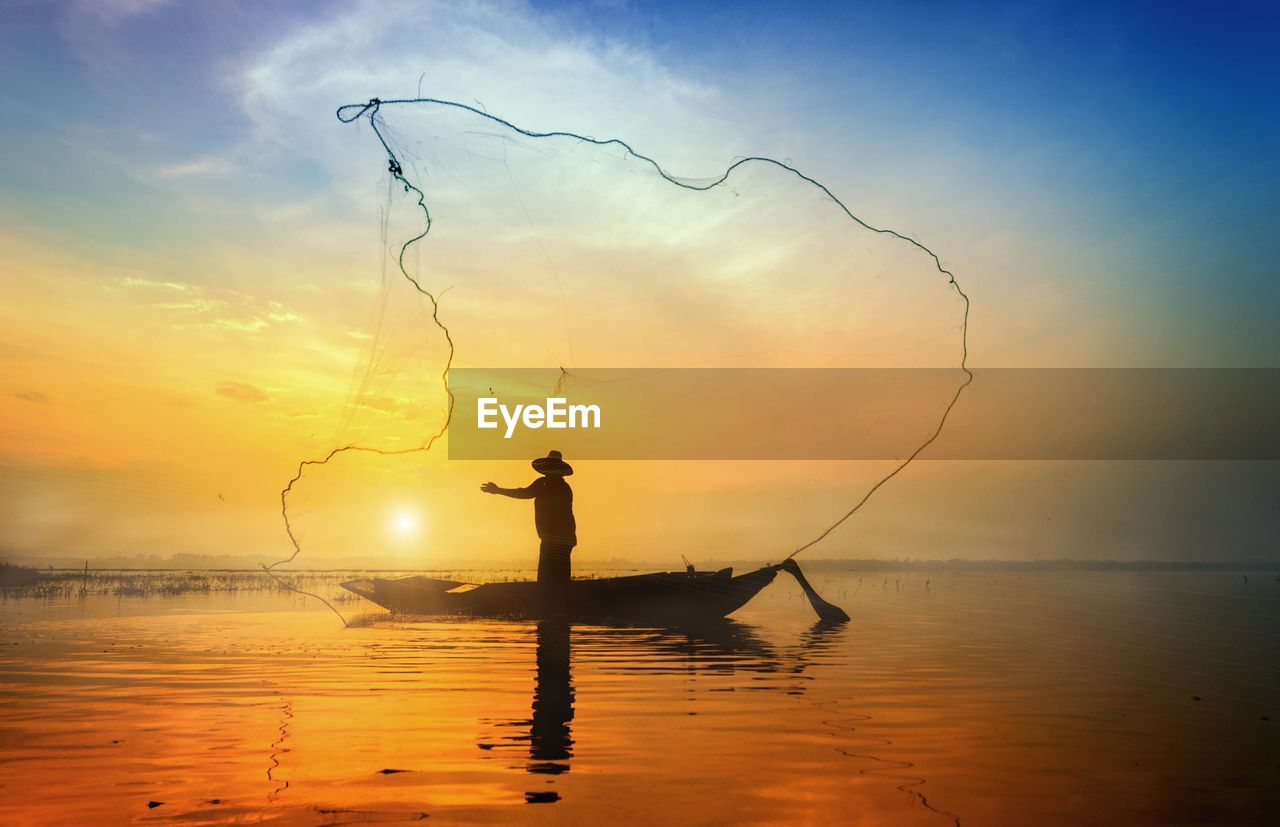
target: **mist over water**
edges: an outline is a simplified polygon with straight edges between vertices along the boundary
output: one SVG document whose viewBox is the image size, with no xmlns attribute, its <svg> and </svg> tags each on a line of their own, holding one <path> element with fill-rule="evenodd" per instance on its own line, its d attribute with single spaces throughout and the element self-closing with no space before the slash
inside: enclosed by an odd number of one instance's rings
<svg viewBox="0 0 1280 827">
<path fill-rule="evenodd" d="M 0 787 L 0 820 L 10 823 L 178 820 L 213 823 L 260 817 L 305 823 L 484 821 L 600 823 L 639 817 L 659 823 L 1127 824 L 1144 823 L 1261 823 L 1280 801 L 1274 780 L 1280 757 L 1275 727 L 1280 680 L 1280 585 L 1274 572 L 1036 572 L 820 571 L 810 577 L 821 593 L 854 616 L 847 626 L 820 626 L 794 583 L 782 578 L 726 623 L 695 631 L 395 618 L 355 599 L 338 604 L 356 623 L 345 630 L 322 606 L 246 582 L 246 589 L 133 596 L 73 591 L 0 600 Z M 314 574 L 307 583 L 335 595 L 340 576 Z"/>
</svg>

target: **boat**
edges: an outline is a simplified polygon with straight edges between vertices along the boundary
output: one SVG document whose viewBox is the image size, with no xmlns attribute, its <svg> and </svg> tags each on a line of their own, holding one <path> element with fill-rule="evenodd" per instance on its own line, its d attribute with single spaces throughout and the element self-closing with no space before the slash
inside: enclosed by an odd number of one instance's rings
<svg viewBox="0 0 1280 827">
<path fill-rule="evenodd" d="M 418 576 L 391 578 L 361 578 L 342 583 L 343 588 L 394 612 L 413 615 L 452 615 L 478 617 L 561 617 L 576 621 L 611 620 L 641 621 L 664 625 L 695 623 L 725 617 L 743 606 L 773 580 L 779 567 L 768 566 L 734 577 L 732 568 L 709 571 L 660 572 L 618 577 L 573 579 L 563 589 L 548 593 L 532 581 L 477 584 Z"/>
</svg>

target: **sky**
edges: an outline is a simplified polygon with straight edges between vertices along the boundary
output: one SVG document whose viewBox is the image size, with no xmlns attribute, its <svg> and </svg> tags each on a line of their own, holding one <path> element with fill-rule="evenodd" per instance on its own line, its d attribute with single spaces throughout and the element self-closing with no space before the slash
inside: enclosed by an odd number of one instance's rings
<svg viewBox="0 0 1280 827">
<path fill-rule="evenodd" d="M 443 400 L 435 380 L 447 350 L 393 264 L 396 250 L 422 223 L 386 174 L 386 157 L 366 122 L 343 125 L 333 115 L 340 104 L 422 95 L 466 102 L 528 128 L 623 138 L 679 176 L 706 181 L 740 155 L 776 156 L 817 178 L 869 223 L 891 227 L 935 250 L 970 294 L 969 364 L 990 367 L 1278 367 L 1278 217 L 1276 12 L 1263 5 L 959 4 L 267 3 L 107 1 L 6 3 L 0 13 L 0 290 L 0 515 L 4 556 L 26 559 L 188 554 L 286 556 L 278 493 L 301 462 L 349 442 L 388 448 L 414 446 L 438 427 Z M 956 299 L 925 263 L 848 230 L 814 194 L 760 173 L 696 202 L 591 147 L 524 142 L 471 118 L 387 107 L 386 130 L 429 195 L 436 225 L 408 263 L 437 292 L 464 366 L 765 366 L 955 364 Z M 1272 463 L 937 462 L 915 465 L 813 554 L 824 557 L 1276 559 Z M 882 463 L 582 463 L 574 480 L 582 534 L 577 560 L 775 559 L 822 530 L 886 470 Z M 483 480 L 523 485 L 532 474 L 519 463 L 453 462 L 439 450 L 402 457 L 346 456 L 304 478 L 293 501 L 307 562 L 353 557 L 404 567 L 520 559 L 535 548 L 527 507 L 478 495 Z"/>
</svg>

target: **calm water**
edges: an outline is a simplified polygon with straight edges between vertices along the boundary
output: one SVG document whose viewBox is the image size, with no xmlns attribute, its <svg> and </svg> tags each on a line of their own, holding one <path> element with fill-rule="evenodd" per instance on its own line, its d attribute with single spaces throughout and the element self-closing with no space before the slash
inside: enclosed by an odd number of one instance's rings
<svg viewBox="0 0 1280 827">
<path fill-rule="evenodd" d="M 816 626 L 799 590 L 784 575 L 725 626 L 692 632 L 493 622 L 407 622 L 351 601 L 340 606 L 360 621 L 346 630 L 322 607 L 286 594 L 237 592 L 168 596 L 10 598 L 0 601 L 0 822 L 76 824 L 131 821 L 345 823 L 388 821 L 558 823 L 1123 824 L 1268 822 L 1280 803 L 1280 582 L 1271 574 L 1210 573 L 852 573 L 809 573 L 816 587 L 855 618 L 841 628 Z"/>
</svg>

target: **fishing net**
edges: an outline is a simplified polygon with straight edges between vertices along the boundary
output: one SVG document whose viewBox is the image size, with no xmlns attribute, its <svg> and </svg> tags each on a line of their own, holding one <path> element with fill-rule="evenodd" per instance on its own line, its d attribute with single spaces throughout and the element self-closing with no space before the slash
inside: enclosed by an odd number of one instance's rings
<svg viewBox="0 0 1280 827">
<path fill-rule="evenodd" d="M 742 463 L 634 462 L 592 464 L 592 485 L 578 490 L 579 512 L 616 515 L 588 534 L 607 557 L 661 560 L 707 548 L 724 549 L 724 556 L 787 556 L 824 539 L 933 440 L 966 384 L 968 299 L 934 252 L 905 232 L 875 225 L 810 173 L 781 160 L 760 157 L 732 158 L 723 168 L 690 178 L 622 141 L 512 124 L 475 106 L 419 98 L 345 106 L 337 113 L 378 150 L 389 187 L 379 206 L 384 247 L 383 282 L 364 337 L 364 351 L 328 449 L 301 463 L 282 495 L 282 511 L 296 559 L 304 530 L 326 550 L 359 541 L 357 513 L 386 501 L 377 483 L 344 484 L 341 466 L 355 462 L 380 462 L 390 488 L 407 480 L 432 507 L 434 545 L 458 553 L 482 545 L 511 548 L 510 558 L 527 545 L 527 515 L 500 508 L 479 539 L 465 516 L 485 473 L 528 476 L 510 464 L 448 463 L 444 452 L 454 400 L 446 379 L 450 366 L 559 367 L 567 378 L 579 367 L 954 367 L 964 372 L 927 427 L 889 463 L 771 463 L 744 468 Z M 744 508 L 734 489 L 743 487 L 764 507 Z M 807 538 L 780 549 L 778 536 Z"/>
</svg>

